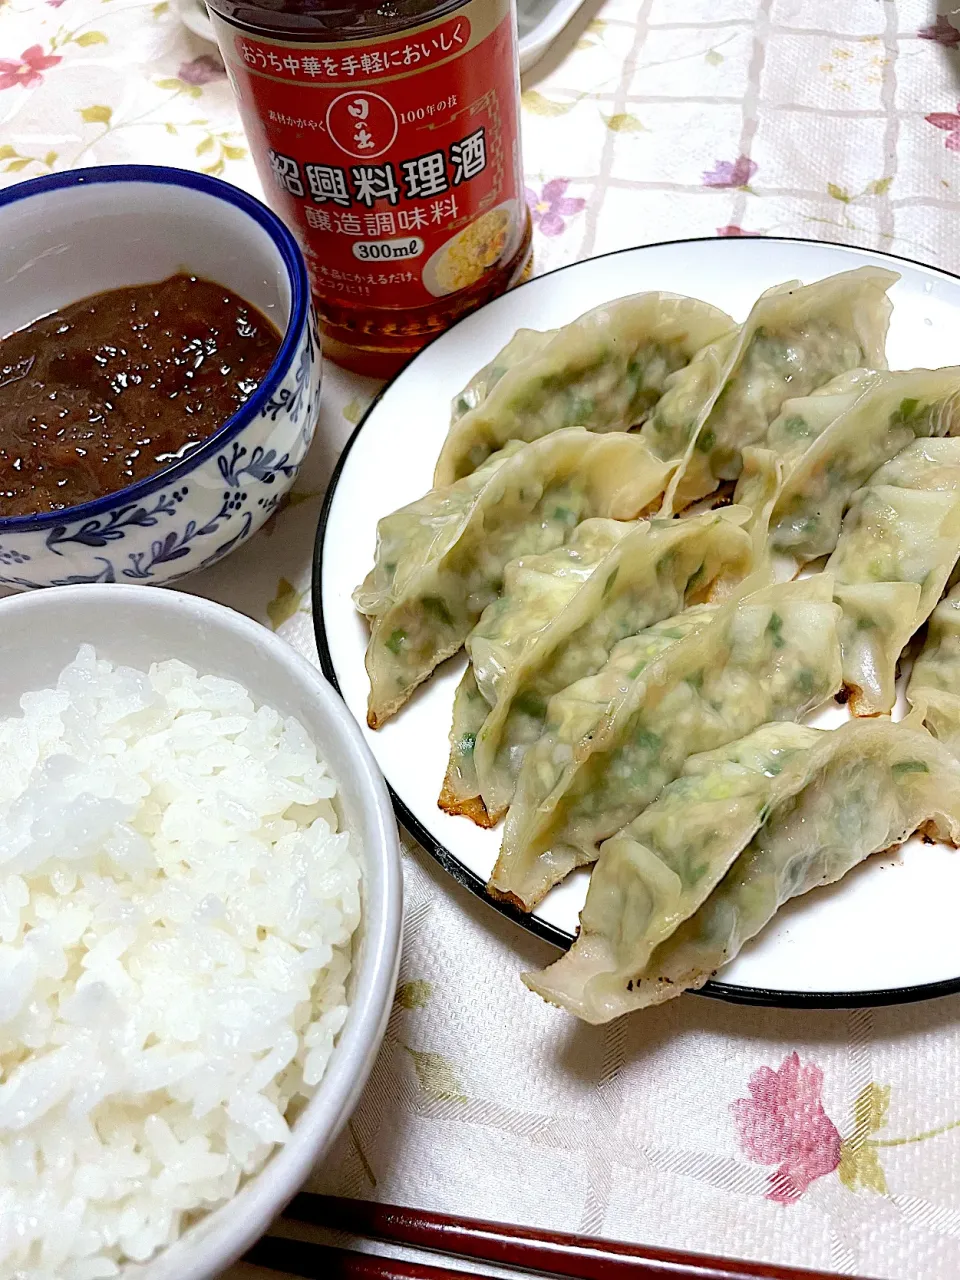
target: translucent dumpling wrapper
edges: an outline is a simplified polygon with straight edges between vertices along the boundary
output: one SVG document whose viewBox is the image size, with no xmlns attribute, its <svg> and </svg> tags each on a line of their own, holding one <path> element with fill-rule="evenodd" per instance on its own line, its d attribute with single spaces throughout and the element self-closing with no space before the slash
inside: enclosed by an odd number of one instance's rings
<svg viewBox="0 0 960 1280">
<path fill-rule="evenodd" d="M 481 797 L 474 755 L 476 739 L 490 711 L 490 705 L 479 690 L 472 665 L 469 661 L 455 692 L 451 726 L 449 735 L 450 749 L 447 768 L 437 806 L 451 815 L 467 817 L 479 826 L 489 828 L 496 825 L 500 815 L 490 813 Z"/>
<path fill-rule="evenodd" d="M 792 727 L 798 735 L 796 749 L 776 761 L 764 729 L 730 748 L 689 759 L 685 772 L 638 821 L 604 845 L 593 873 L 577 940 L 567 954 L 543 972 L 524 975 L 525 984 L 548 1000 L 590 1023 L 604 1023 L 624 1013 L 661 1003 L 705 983 L 771 920 L 785 901 L 837 880 L 869 856 L 896 847 L 918 830 L 954 845 L 960 840 L 960 766 L 929 734 L 881 718 L 849 722 L 833 732 Z M 702 867 L 707 892 L 697 882 Z M 711 815 L 724 825 L 714 831 Z"/>
<path fill-rule="evenodd" d="M 358 609 L 370 619 L 371 633 L 365 660 L 371 687 L 367 722 L 375 729 L 396 712 L 439 663 L 459 649 L 484 610 L 500 593 L 505 565 L 520 556 L 545 552 L 563 544 L 580 522 L 589 517 L 636 518 L 659 500 L 670 469 L 653 456 L 636 434 L 597 435 L 576 427 L 525 445 L 514 441 L 477 470 L 452 486 L 431 490 L 426 496 L 379 521 L 375 565 L 353 597 Z"/>
<path fill-rule="evenodd" d="M 555 332 L 542 348 L 529 338 L 522 341 L 536 348 L 528 357 L 511 364 L 495 382 L 484 373 L 481 380 L 490 388 L 475 406 L 456 418 L 445 441 L 435 471 L 434 485 L 447 485 L 471 473 L 509 440 L 531 441 L 560 429 L 581 425 L 595 432 L 625 431 L 640 423 L 660 396 L 669 375 L 687 364 L 699 349 L 735 327 L 731 318 L 710 304 L 672 294 L 651 292 L 629 296 L 600 306 Z"/>
<path fill-rule="evenodd" d="M 910 720 L 920 722 L 960 760 L 960 586 L 956 586 L 940 602 L 931 615 L 923 648 L 915 660 L 906 692 L 908 702 L 913 710 Z"/>
<path fill-rule="evenodd" d="M 900 276 L 879 268 L 865 267 L 804 286 L 793 280 L 762 293 L 743 326 L 701 351 L 687 367 L 675 374 L 640 432 L 660 457 L 681 462 L 666 495 L 664 511 L 677 511 L 714 491 L 721 482 L 737 480 L 741 471 L 743 448 L 763 444 L 769 427 L 789 397 L 805 396 L 842 373 L 863 367 L 885 368 L 885 338 L 892 306 L 885 293 Z"/>
<path fill-rule="evenodd" d="M 780 459 L 788 474 L 810 446 L 845 410 L 854 404 L 863 390 L 879 382 L 878 371 L 858 368 L 839 375 L 807 396 L 792 398 L 784 402 L 780 412 L 770 425 L 762 445 L 773 451 Z"/>
<path fill-rule="evenodd" d="M 842 524 L 839 541 L 825 568 L 835 580 L 835 598 L 844 612 L 839 626 L 844 685 L 850 692 L 850 708 L 860 716 L 892 711 L 895 699 L 896 665 L 907 642 L 933 611 L 960 556 L 960 439 L 924 439 L 913 442 L 875 472 L 865 487 L 857 492 Z"/>
<path fill-rule="evenodd" d="M 784 468 L 783 485 L 768 521 L 770 554 L 780 566 L 777 576 L 790 576 L 810 561 L 831 553 L 837 545 L 843 515 L 852 498 L 878 468 L 917 438 L 936 438 L 960 432 L 960 366 L 934 370 L 860 371 L 855 386 L 843 381 L 823 388 L 821 394 L 788 402 L 780 418 L 772 424 L 765 445 L 780 455 Z M 743 494 L 736 494 L 735 501 L 745 502 Z"/>
<path fill-rule="evenodd" d="M 725 745 L 771 720 L 799 720 L 840 688 L 840 655 L 832 578 L 823 573 L 810 579 L 765 587 L 702 613 L 690 633 L 650 661 L 630 663 L 641 636 L 616 645 L 605 668 L 554 696 L 549 705 L 544 733 L 525 756 L 489 891 L 529 910 L 576 866 L 595 861 L 598 845 L 636 817 L 679 772 L 692 753 Z"/>
<path fill-rule="evenodd" d="M 481 797 L 475 758 L 475 743 L 512 670 L 540 632 L 549 627 L 619 540 L 638 529 L 648 529 L 648 523 L 596 519 L 583 520 L 563 546 L 541 555 L 526 556 L 507 564 L 500 598 L 487 607 L 467 642 L 468 655 L 474 638 L 482 635 L 481 645 L 485 648 L 484 691 L 479 688 L 474 663 L 469 661 L 455 694 L 450 737 L 449 762 L 438 805 L 448 813 L 466 816 L 483 827 L 494 826 L 500 815 L 487 809 Z"/>
<path fill-rule="evenodd" d="M 752 543 L 741 526 L 749 513 L 735 507 L 678 521 L 655 520 L 626 526 L 609 521 L 584 521 L 564 547 L 544 556 L 523 558 L 506 567 L 503 595 L 487 609 L 466 642 L 473 666 L 464 678 L 463 696 L 456 699 L 451 741 L 451 760 L 440 806 L 450 812 L 478 813 L 477 796 L 481 796 L 487 824 L 496 820 L 510 803 L 524 754 L 543 732 L 549 698 L 578 679 L 596 672 L 605 662 L 615 644 L 695 602 L 718 598 L 747 576 L 752 567 Z M 466 691 L 472 677 L 489 708 L 479 727 L 467 728 L 456 713 L 479 714 L 481 707 Z M 465 753 L 473 754 L 472 789 L 463 794 L 458 787 L 471 774 L 460 758 Z"/>
<path fill-rule="evenodd" d="M 451 425 L 482 403 L 505 374 L 516 365 L 541 351 L 556 336 L 557 330 L 544 331 L 529 329 L 520 329 L 498 354 L 486 365 L 476 373 L 464 389 L 454 397 L 451 406 Z"/>
<path fill-rule="evenodd" d="M 635 975 L 642 972 L 655 948 L 703 903 L 759 828 L 764 811 L 779 799 L 794 794 L 805 779 L 810 749 L 821 738 L 819 731 L 790 722 L 772 722 L 716 750 L 691 756 L 685 763 L 680 777 L 667 785 L 656 800 L 619 833 L 602 843 L 582 913 L 580 933 L 570 950 L 541 976 L 544 985 L 555 983 L 571 1000 L 598 1001 L 609 988 L 616 997 Z"/>
<path fill-rule="evenodd" d="M 772 513 L 783 484 L 784 464 L 778 454 L 769 448 L 751 446 L 743 449 L 743 466 L 736 490 L 737 500 L 733 509 L 749 512 L 744 526 L 750 538 L 753 575 L 759 584 L 765 580 L 773 581 L 776 575 L 772 558 L 769 551 L 769 526 Z"/>
<path fill-rule="evenodd" d="M 747 527 L 753 540 L 755 569 L 766 574 L 772 580 L 788 580 L 795 576 L 800 566 L 787 557 L 776 556 L 771 548 L 770 529 L 786 480 L 812 442 L 835 421 L 841 412 L 855 401 L 861 387 L 877 376 L 872 370 L 856 369 L 838 376 L 808 396 L 786 401 L 780 413 L 770 426 L 763 444 L 742 449 L 743 467 L 734 492 L 734 502 L 751 512 Z"/>
<path fill-rule="evenodd" d="M 679 640 L 705 624 L 717 609 L 717 605 L 694 605 L 675 616 L 654 624 L 637 635 L 618 642 L 602 669 L 601 681 L 591 687 L 593 691 L 603 685 L 612 698 L 650 662 Z M 472 746 L 469 741 L 458 746 L 452 743 L 445 789 L 440 802 L 441 809 L 471 817 L 478 825 L 489 827 L 495 824 L 480 798 Z M 491 709 L 477 686 L 472 667 L 468 666 L 456 692 L 453 723 L 463 734 L 478 733 Z M 598 693 L 580 704 L 576 700 L 577 687 L 587 685 L 582 681 L 571 687 L 571 699 L 567 710 L 572 715 L 582 714 L 585 731 L 596 723 Z"/>
</svg>

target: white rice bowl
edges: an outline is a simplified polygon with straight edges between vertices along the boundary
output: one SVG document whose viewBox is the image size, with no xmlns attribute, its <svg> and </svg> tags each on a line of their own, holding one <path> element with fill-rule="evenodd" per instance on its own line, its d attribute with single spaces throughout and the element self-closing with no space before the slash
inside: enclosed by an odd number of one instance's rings
<svg viewBox="0 0 960 1280">
<path fill-rule="evenodd" d="M 0 1275 L 33 1280 L 95 1280 L 120 1274 L 124 1262 L 145 1260 L 177 1237 L 193 1217 L 226 1201 L 289 1135 L 288 1123 L 321 1079 L 346 1016 L 351 937 L 360 919 L 360 855 L 356 836 L 339 830 L 335 784 L 301 724 L 253 701 L 241 684 L 198 673 L 178 660 L 154 664 L 147 674 L 99 660 L 86 645 L 51 689 L 22 696 L 20 716 L 0 720 Z"/>
</svg>

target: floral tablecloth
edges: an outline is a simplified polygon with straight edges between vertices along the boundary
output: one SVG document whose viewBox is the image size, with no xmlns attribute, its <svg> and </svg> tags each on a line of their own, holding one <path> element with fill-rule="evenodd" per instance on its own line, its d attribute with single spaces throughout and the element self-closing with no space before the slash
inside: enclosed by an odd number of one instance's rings
<svg viewBox="0 0 960 1280">
<path fill-rule="evenodd" d="M 960 998 L 892 1009 L 815 1012 L 751 1010 L 692 996 L 599 1030 L 575 1024 L 525 991 L 517 975 L 549 960 L 549 950 L 464 893 L 411 845 L 406 856 L 407 920 L 401 984 L 383 1051 L 361 1105 L 313 1184 L 320 1189 L 490 1217 L 878 1277 L 951 1278 L 960 1274 Z M 930 0 L 608 0 L 590 5 L 525 80 L 523 142 L 538 271 L 621 246 L 685 236 L 789 234 L 870 245 L 960 271 L 960 33 Z M 76 165 L 143 160 L 199 168 L 257 192 L 258 186 L 219 57 L 185 30 L 168 0 L 0 0 L 0 184 Z M 321 496 L 336 457 L 377 386 L 330 368 L 315 449 L 289 501 L 251 545 L 186 585 L 243 609 L 315 658 L 309 607 L 310 552 Z"/>
</svg>

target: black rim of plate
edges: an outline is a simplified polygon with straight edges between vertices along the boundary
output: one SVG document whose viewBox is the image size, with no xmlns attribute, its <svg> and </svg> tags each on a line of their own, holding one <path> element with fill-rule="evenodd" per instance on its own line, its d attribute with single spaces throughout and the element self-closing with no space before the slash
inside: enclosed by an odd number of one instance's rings
<svg viewBox="0 0 960 1280">
<path fill-rule="evenodd" d="M 833 1009 L 906 1004 L 960 993 L 960 975 L 937 982 L 903 987 L 851 992 L 782 991 L 737 985 L 712 980 L 693 994 L 740 1004 L 771 1007 Z M 328 644 L 322 606 L 322 562 L 327 526 L 344 466 L 369 417 L 392 388 L 393 384 L 430 350 L 434 342 L 483 310 L 483 306 L 463 316 L 448 329 L 433 338 L 382 387 L 364 413 L 342 451 L 327 488 L 319 520 L 313 554 L 312 609 L 316 641 L 322 672 L 340 695 L 341 691 Z M 547 922 L 487 895 L 485 882 L 434 837 L 405 804 L 388 780 L 387 785 L 399 821 L 432 858 L 450 875 L 485 904 L 530 933 L 566 951 L 573 937 Z M 960 281 L 959 275 L 905 257 L 838 242 L 786 236 L 756 236 L 757 240 L 843 249 L 931 271 L 953 281 Z M 711 242 L 725 243 L 725 237 L 686 238 L 628 247 L 563 265 L 512 288 L 512 294 L 552 276 L 601 258 L 676 245 Z"/>
</svg>

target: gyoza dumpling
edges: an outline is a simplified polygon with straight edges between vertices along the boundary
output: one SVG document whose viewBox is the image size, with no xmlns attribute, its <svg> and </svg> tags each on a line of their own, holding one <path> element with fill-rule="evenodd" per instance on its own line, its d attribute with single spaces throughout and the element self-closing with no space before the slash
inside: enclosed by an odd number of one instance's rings
<svg viewBox="0 0 960 1280">
<path fill-rule="evenodd" d="M 933 610 L 960 555 L 960 439 L 924 439 L 915 441 L 876 471 L 865 487 L 857 492 L 845 517 L 837 546 L 825 568 L 835 579 L 835 599 L 844 612 L 839 627 L 844 685 L 851 691 L 851 708 L 859 716 L 891 711 L 895 700 L 896 665 L 904 646 Z"/>
<path fill-rule="evenodd" d="M 488 811 L 481 797 L 474 757 L 476 739 L 490 710 L 490 706 L 478 688 L 472 664 L 468 664 L 455 692 L 451 728 L 449 734 L 450 749 L 447 768 L 437 806 L 448 813 L 469 818 L 479 826 L 487 828 L 495 826 L 500 817 Z"/>
<path fill-rule="evenodd" d="M 583 519 L 595 515 L 631 520 L 644 512 L 662 494 L 670 469 L 654 457 L 637 436 L 620 433 L 602 436 L 575 427 L 527 445 L 513 441 L 477 471 L 448 488 L 431 490 L 426 496 L 379 521 L 375 566 L 353 597 L 358 609 L 371 619 L 371 635 L 365 658 L 371 685 L 367 721 L 375 729 L 394 713 L 440 662 L 458 650 L 483 611 L 500 592 L 505 564 L 523 554 L 540 553 L 562 544 Z"/>
<path fill-rule="evenodd" d="M 786 401 L 779 415 L 770 426 L 763 445 L 745 447 L 742 451 L 743 468 L 734 493 L 734 502 L 752 512 L 746 526 L 753 540 L 755 572 L 765 574 L 771 579 L 788 580 L 796 575 L 796 567 L 773 555 L 770 543 L 770 525 L 787 477 L 812 441 L 836 419 L 842 408 L 852 404 L 864 382 L 878 376 L 871 371 L 857 369 L 838 376 L 808 396 Z"/>
<path fill-rule="evenodd" d="M 455 694 L 450 735 L 450 757 L 438 805 L 446 812 L 469 817 L 480 826 L 492 827 L 500 816 L 489 812 L 481 798 L 474 753 L 476 740 L 497 698 L 497 691 L 521 650 L 539 630 L 548 625 L 583 585 L 612 547 L 636 527 L 648 527 L 647 523 L 596 519 L 583 520 L 563 546 L 542 555 L 526 556 L 507 564 L 500 598 L 487 607 L 471 636 L 484 627 L 497 661 L 488 661 L 485 676 L 486 696 L 479 688 L 473 664 L 469 662 Z"/>
<path fill-rule="evenodd" d="M 751 557 L 753 565 L 753 575 L 758 587 L 774 580 L 775 575 L 768 544 L 769 521 L 783 482 L 783 463 L 776 453 L 767 448 L 748 446 L 742 452 L 743 467 L 736 491 L 737 499 L 733 509 L 744 510 L 749 513 L 744 526 L 751 541 Z"/>
<path fill-rule="evenodd" d="M 523 976 L 527 985 L 546 999 L 592 1023 L 604 1023 L 626 1012 L 658 1004 L 704 984 L 771 920 L 787 900 L 839 879 L 868 856 L 893 848 L 920 828 L 955 846 L 960 838 L 960 769 L 947 751 L 926 734 L 883 719 L 849 722 L 834 731 L 800 730 L 816 739 L 786 762 L 783 775 L 767 770 L 760 731 L 738 748 L 738 764 L 755 773 L 754 781 L 723 764 L 723 751 L 687 761 L 690 774 L 668 788 L 648 813 L 664 806 L 663 822 L 644 818 L 604 846 L 592 876 L 579 936 L 569 953 L 543 972 Z M 710 847 L 724 852 L 710 863 L 710 879 L 736 842 L 746 846 L 696 911 L 684 918 L 687 906 L 700 896 L 695 883 L 702 841 L 710 826 L 708 810 L 725 815 L 723 800 L 711 796 L 711 780 L 719 788 L 729 784 L 738 793 L 729 805 L 735 840 L 714 832 Z M 698 798 L 698 803 L 673 804 L 673 788 Z M 650 835 L 668 837 L 669 843 L 651 848 L 645 843 Z M 666 929 L 668 934 L 651 952 L 649 943 Z M 673 826 L 666 826 L 666 810 L 672 811 Z M 744 749 L 753 741 L 755 759 Z M 675 917 L 684 920 L 670 932 Z"/>
<path fill-rule="evenodd" d="M 956 586 L 937 606 L 930 617 L 924 647 L 914 663 L 906 694 L 913 711 L 910 722 L 919 721 L 960 760 L 960 586 Z"/>
<path fill-rule="evenodd" d="M 558 694 L 549 702 L 545 732 L 524 758 L 499 857 L 488 888 L 496 896 L 507 897 L 529 910 L 576 866 L 595 860 L 598 845 L 639 814 L 680 771 L 688 755 L 728 743 L 770 720 L 798 720 L 837 691 L 840 684 L 840 657 L 832 578 L 827 574 L 775 586 L 735 599 L 710 612 L 693 633 L 669 647 L 658 659 L 634 671 L 625 669 L 616 646 L 606 667 Z"/>
<path fill-rule="evenodd" d="M 601 565 L 620 543 L 649 540 L 651 525 L 648 520 L 622 521 L 596 518 L 583 521 L 563 546 L 542 555 L 524 556 L 508 565 L 505 571 L 503 589 L 497 601 L 486 609 L 467 640 L 466 648 L 474 667 L 479 686 L 488 704 L 493 705 L 509 680 L 513 666 L 535 637 L 551 626 L 572 600 L 577 598 Z"/>
<path fill-rule="evenodd" d="M 578 681 L 574 689 L 591 684 L 592 698 L 583 704 L 584 732 L 596 724 L 599 707 L 617 695 L 647 665 L 673 644 L 706 623 L 719 606 L 703 604 L 688 607 L 680 614 L 652 625 L 637 635 L 623 640 L 615 646 L 599 674 L 591 681 Z M 473 751 L 476 736 L 486 719 L 490 706 L 477 686 L 472 666 L 468 666 L 456 691 L 451 736 L 451 752 L 440 807 L 449 812 L 468 816 L 480 826 L 493 827 L 498 819 L 489 815 L 480 797 Z M 577 705 L 573 701 L 567 709 L 571 716 L 577 715 Z"/>
<path fill-rule="evenodd" d="M 780 458 L 788 475 L 810 446 L 844 411 L 855 403 L 863 390 L 876 384 L 880 379 L 878 371 L 858 368 L 839 375 L 806 396 L 793 398 L 785 401 L 780 412 L 770 425 L 763 441 L 763 447 L 770 449 Z"/>
<path fill-rule="evenodd" d="M 525 556 L 506 565 L 501 596 L 488 606 L 468 640 L 468 654 L 471 637 L 483 629 L 490 652 L 484 675 L 485 692 L 480 691 L 473 663 L 469 662 L 455 694 L 451 729 L 449 763 L 438 803 L 445 812 L 466 816 L 485 828 L 495 825 L 500 815 L 490 813 L 481 798 L 474 753 L 476 740 L 497 698 L 497 692 L 526 645 L 564 609 L 616 543 L 636 528 L 649 528 L 647 522 L 628 522 L 597 518 L 584 520 L 561 547 L 541 555 Z"/>
<path fill-rule="evenodd" d="M 607 1013 L 606 1001 L 622 999 L 630 981 L 643 972 L 653 950 L 704 902 L 760 827 L 763 816 L 780 799 L 793 795 L 805 783 L 811 748 L 824 736 L 822 732 L 790 722 L 772 722 L 716 750 L 694 755 L 685 761 L 681 774 L 632 822 L 602 844 L 592 875 L 577 937 L 569 951 L 542 973 L 524 977 L 528 984 L 587 1020 L 595 1009 Z"/>
<path fill-rule="evenodd" d="M 640 432 L 661 459 L 683 460 L 667 492 L 665 511 L 677 511 L 713 491 L 721 481 L 738 479 L 744 447 L 763 443 L 769 427 L 788 398 L 807 395 L 841 373 L 862 367 L 885 368 L 885 336 L 892 308 L 885 292 L 900 276 L 880 268 L 864 267 L 803 287 L 797 280 L 768 290 L 757 301 L 742 328 L 703 349 L 687 367 L 671 377 L 666 390 Z"/>
<path fill-rule="evenodd" d="M 480 403 L 452 424 L 436 466 L 434 484 L 441 487 L 469 474 L 512 438 L 530 442 L 564 427 L 582 426 L 596 432 L 623 431 L 640 422 L 660 395 L 668 375 L 687 364 L 697 350 L 735 327 L 728 315 L 704 302 L 665 293 L 643 293 L 602 305 L 557 331 L 550 342 L 506 371 Z"/>
<path fill-rule="evenodd" d="M 494 387 L 511 368 L 539 352 L 555 337 L 557 330 L 546 330 L 520 329 L 493 359 L 475 374 L 468 384 L 453 400 L 451 406 L 451 426 L 484 401 Z"/>
<path fill-rule="evenodd" d="M 506 567 L 503 595 L 485 611 L 466 643 L 476 684 L 489 709 L 478 729 L 465 728 L 456 714 L 472 717 L 482 709 L 468 691 L 469 676 L 456 700 L 450 765 L 440 805 L 449 812 L 478 813 L 477 796 L 482 796 L 487 825 L 497 820 L 509 804 L 526 749 L 541 736 L 550 696 L 603 666 L 615 644 L 698 600 L 712 598 L 728 584 L 741 581 L 752 568 L 751 538 L 739 527 L 748 513 L 729 508 L 684 520 L 642 522 L 629 526 L 598 520 L 584 521 L 565 546 L 544 556 L 525 557 Z M 471 790 L 463 794 L 469 768 L 462 759 L 466 751 L 472 756 Z"/>
<path fill-rule="evenodd" d="M 935 370 L 862 373 L 857 387 L 824 388 L 824 395 L 788 402 L 780 419 L 772 425 L 765 445 L 780 454 L 784 463 L 784 483 L 769 520 L 769 548 L 780 561 L 786 576 L 797 571 L 803 564 L 834 551 L 844 512 L 855 491 L 865 484 L 876 469 L 916 438 L 937 437 L 960 431 L 960 367 Z"/>
</svg>

